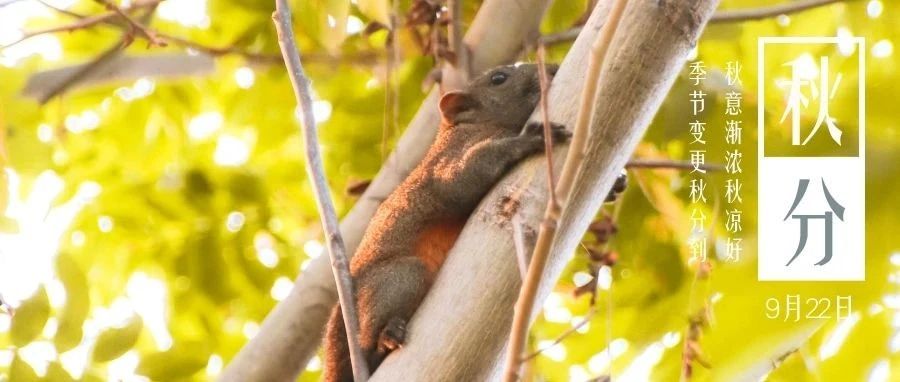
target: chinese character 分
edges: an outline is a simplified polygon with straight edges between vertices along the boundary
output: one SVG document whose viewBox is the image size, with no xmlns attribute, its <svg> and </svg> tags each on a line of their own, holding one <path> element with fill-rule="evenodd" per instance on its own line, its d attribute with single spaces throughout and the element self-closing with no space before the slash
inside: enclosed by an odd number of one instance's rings
<svg viewBox="0 0 900 382">
<path fill-rule="evenodd" d="M 824 231 L 825 253 L 823 258 L 814 265 L 823 265 L 828 263 L 832 257 L 832 216 L 835 215 L 842 221 L 845 208 L 835 200 L 829 191 L 823 179 L 822 180 L 822 186 L 825 198 L 830 210 L 820 215 L 798 214 L 792 214 L 803 198 L 809 185 L 809 179 L 800 179 L 794 201 L 784 219 L 785 221 L 790 217 L 800 221 L 800 237 L 797 249 L 786 265 L 789 266 L 799 255 L 803 250 L 806 244 L 808 236 L 808 223 L 809 219 L 823 219 L 825 223 Z"/>
</svg>

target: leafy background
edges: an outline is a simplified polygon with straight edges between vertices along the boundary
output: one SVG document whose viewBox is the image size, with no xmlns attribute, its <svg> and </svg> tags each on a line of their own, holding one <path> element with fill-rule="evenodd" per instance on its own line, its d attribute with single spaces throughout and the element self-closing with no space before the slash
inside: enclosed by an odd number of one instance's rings
<svg viewBox="0 0 900 382">
<path fill-rule="evenodd" d="M 308 259 L 322 255 L 321 232 L 304 169 L 294 101 L 284 69 L 269 58 L 278 54 L 269 1 L 164 0 L 149 25 L 156 30 L 208 45 L 252 54 L 219 53 L 202 73 L 178 76 L 136 75 L 77 87 L 42 105 L 21 91 L 37 73 L 87 62 L 121 39 L 121 28 L 101 24 L 86 30 L 37 36 L 0 52 L 0 210 L 0 286 L 0 294 L 17 309 L 15 316 L 0 312 L 0 381 L 211 380 L 258 329 L 267 312 L 285 295 Z M 682 171 L 631 170 L 629 190 L 605 213 L 615 213 L 619 230 L 609 245 L 619 256 L 618 264 L 602 271 L 596 306 L 588 324 L 538 355 L 530 371 L 533 380 L 578 381 L 611 373 L 619 380 L 678 380 L 689 318 L 708 303 L 712 319 L 697 344 L 711 368 L 694 364 L 694 380 L 742 380 L 753 370 L 775 368 L 768 381 L 895 381 L 900 347 L 900 244 L 897 239 L 900 178 L 893 168 L 900 160 L 896 106 L 899 58 L 892 50 L 900 35 L 900 7 L 889 0 L 848 1 L 788 16 L 708 27 L 693 58 L 704 61 L 711 73 L 702 86 L 711 96 L 703 120 L 709 124 L 708 152 L 724 152 L 724 139 L 714 127 L 724 125 L 724 71 L 728 61 L 742 62 L 745 139 L 743 222 L 749 238 L 755 226 L 755 207 L 756 46 L 758 36 L 863 36 L 867 42 L 867 270 L 865 283 L 757 283 L 753 241 L 739 263 L 714 262 L 710 277 L 698 279 L 686 246 L 689 221 L 688 174 Z M 341 190 L 373 175 L 423 98 L 422 84 L 434 61 L 416 49 L 408 32 L 398 36 L 402 54 L 390 77 L 399 95 L 396 114 L 386 100 L 385 32 L 361 33 L 370 21 L 386 22 L 390 6 L 386 0 L 295 0 L 295 29 L 313 83 L 326 168 L 339 212 L 346 212 L 355 199 Z M 579 250 L 532 331 L 532 348 L 543 348 L 590 312 L 590 297 L 571 292 L 588 281 L 588 256 Z M 687 159 L 690 84 L 684 71 L 635 156 Z M 809 298 L 852 296 L 854 315 L 844 321 L 766 319 L 766 301 L 791 294 Z M 28 31 L 69 23 L 74 19 L 32 0 L 5 1 L 0 9 L 0 43 L 7 44 Z M 566 30 L 584 13 L 585 1 L 556 1 L 542 24 L 544 34 Z M 160 55 L 199 57 L 176 44 L 151 48 L 139 37 L 124 53 L 140 59 Z M 53 0 L 49 4 L 86 15 L 104 12 L 99 4 L 85 0 Z M 838 98 L 831 105 L 835 115 L 852 115 L 857 101 Z M 762 0 L 724 0 L 721 9 L 765 6 Z M 317 380 L 322 361 L 312 360 L 299 380 Z M 725 175 L 713 173 L 707 178 L 722 193 Z M 467 0 L 464 20 L 469 21 L 480 4 Z M 549 57 L 559 62 L 568 46 L 552 47 Z M 713 236 L 720 249 L 724 230 L 719 218 Z M 784 101 L 775 95 L 766 104 L 776 109 Z M 845 79 L 842 86 L 854 89 L 856 79 Z M 408 10 L 410 1 L 399 1 L 399 10 Z"/>
</svg>

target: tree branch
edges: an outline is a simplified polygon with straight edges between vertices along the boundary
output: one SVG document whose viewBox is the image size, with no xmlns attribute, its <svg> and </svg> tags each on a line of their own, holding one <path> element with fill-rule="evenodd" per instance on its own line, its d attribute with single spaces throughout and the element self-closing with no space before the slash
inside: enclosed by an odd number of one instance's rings
<svg viewBox="0 0 900 382">
<path fill-rule="evenodd" d="M 663 169 L 686 170 L 694 170 L 694 165 L 687 161 L 677 161 L 666 159 L 631 159 L 625 166 L 626 169 Z M 700 169 L 711 171 L 720 171 L 724 170 L 724 165 L 720 164 L 704 164 L 699 166 Z"/>
<path fill-rule="evenodd" d="M 118 8 L 118 11 L 114 10 L 101 14 L 84 17 L 70 24 L 52 27 L 40 30 L 25 33 L 22 37 L 15 41 L 0 48 L 5 49 L 10 47 L 30 38 L 40 35 L 45 34 L 61 32 L 68 32 L 90 28 L 95 25 L 108 22 L 121 15 L 119 12 L 125 13 L 144 8 L 155 7 L 163 0 L 146 0 L 144 1 L 138 1 L 126 8 Z"/>
<path fill-rule="evenodd" d="M 108 0 L 96 0 L 107 8 L 121 17 L 130 27 L 132 31 L 138 31 L 140 35 L 147 39 L 151 46 L 163 47 L 167 46 L 167 43 L 159 38 L 156 34 L 142 23 L 131 17 L 128 13 L 118 6 Z"/>
<path fill-rule="evenodd" d="M 323 256 L 312 260 L 296 281 L 290 294 L 276 305 L 263 322 L 259 332 L 235 357 L 218 378 L 222 381 L 280 381 L 293 380 L 309 361 L 319 346 L 324 326 L 331 308 L 336 301 L 334 279 L 330 275 L 330 264 Z M 434 86 L 399 141 L 394 152 L 387 160 L 364 194 L 342 220 L 341 229 L 348 253 L 354 253 L 369 221 L 383 198 L 391 192 L 419 162 L 434 139 L 440 119 L 437 107 L 439 93 Z M 479 72 L 500 64 L 512 62 L 523 49 L 523 42 L 530 40 L 537 32 L 540 21 L 550 0 L 497 0 L 483 3 L 466 34 L 464 41 L 470 50 L 470 61 L 474 72 Z M 516 20 L 501 28 L 496 28 L 496 22 L 501 19 Z M 452 72 L 453 68 L 446 67 L 446 72 Z"/>
<path fill-rule="evenodd" d="M 453 247 L 432 288 L 410 323 L 406 346 L 388 357 L 372 376 L 372 381 L 467 381 L 496 380 L 500 361 L 519 284 L 514 247 L 505 205 L 516 192 L 522 192 L 517 212 L 530 227 L 536 227 L 547 201 L 545 160 L 534 158 L 522 164 L 495 187 L 469 221 Z M 603 200 L 597 197 L 608 192 L 664 99 L 717 4 L 717 0 L 631 1 L 612 48 L 606 70 L 598 85 L 597 107 L 591 119 L 591 133 L 585 152 L 584 166 L 574 180 L 568 203 L 560 218 L 560 223 L 535 300 L 538 307 L 556 282 Z M 588 50 L 605 18 L 610 5 L 600 2 L 582 34 L 576 41 L 556 75 L 550 92 L 551 120 L 568 125 L 574 124 L 577 111 L 572 101 L 582 90 Z M 565 147 L 555 149 L 554 155 L 563 155 Z"/>
<path fill-rule="evenodd" d="M 550 195 L 529 267 L 518 297 L 512 325 L 503 380 L 507 382 L 515 382 L 518 378 L 526 338 L 529 330 L 531 313 L 533 309 L 536 295 L 555 235 L 561 206 L 553 189 L 552 171 L 548 170 L 548 176 L 551 186 Z M 566 203 L 576 172 L 581 168 L 589 132 L 588 127 L 593 108 L 597 107 L 596 102 L 598 80 L 612 40 L 626 8 L 627 0 L 615 0 L 608 16 L 592 46 L 577 118 L 575 123 L 573 136 L 556 189 Z M 546 112 L 542 112 L 543 118 L 547 119 Z M 546 97 L 541 98 L 546 102 Z"/>
<path fill-rule="evenodd" d="M 782 4 L 772 6 L 746 9 L 732 10 L 724 10 L 716 12 L 709 21 L 709 23 L 725 23 L 758 20 L 795 13 L 840 2 L 851 1 L 856 0 L 805 0 L 801 1 L 794 1 Z M 578 26 L 559 32 L 546 35 L 540 37 L 540 42 L 546 45 L 552 45 L 569 42 L 575 39 L 581 31 L 582 26 Z"/>
<path fill-rule="evenodd" d="M 725 10 L 718 12 L 710 19 L 710 23 L 725 23 L 764 19 L 803 11 L 840 2 L 849 1 L 854 0 L 801 0 L 771 6 L 747 9 Z"/>
<path fill-rule="evenodd" d="M 348 260 L 339 228 L 337 216 L 332 201 L 319 150 L 316 127 L 312 104 L 310 83 L 303 70 L 292 27 L 290 6 L 286 0 L 277 0 L 273 17 L 280 46 L 297 101 L 302 111 L 302 131 L 305 143 L 306 165 L 307 173 L 315 191 L 316 200 L 324 229 L 334 276 L 337 283 L 337 290 L 347 336 L 354 380 L 364 382 L 368 379 L 369 373 L 366 361 L 359 344 L 359 322 L 353 293 L 353 289 Z"/>
</svg>

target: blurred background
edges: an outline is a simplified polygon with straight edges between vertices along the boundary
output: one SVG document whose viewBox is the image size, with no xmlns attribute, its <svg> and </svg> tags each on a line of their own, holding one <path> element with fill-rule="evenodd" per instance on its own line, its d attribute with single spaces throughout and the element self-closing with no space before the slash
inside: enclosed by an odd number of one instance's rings
<svg viewBox="0 0 900 382">
<path fill-rule="evenodd" d="M 0 294 L 7 305 L 0 309 L 0 381 L 81 381 L 210 380 L 258 330 L 263 317 L 286 295 L 308 260 L 323 255 L 321 229 L 304 167 L 294 98 L 280 56 L 271 17 L 274 2 L 258 0 L 121 0 L 111 8 L 90 0 L 0 0 L 0 215 Z M 527 370 L 532 381 L 583 381 L 613 373 L 615 380 L 678 381 L 686 361 L 692 365 L 692 380 L 738 381 L 763 368 L 771 381 L 900 381 L 900 222 L 900 178 L 894 168 L 900 161 L 897 105 L 900 63 L 894 46 L 900 43 L 900 5 L 890 0 L 846 0 L 792 14 L 709 25 L 690 61 L 704 61 L 710 77 L 699 86 L 710 95 L 702 120 L 709 124 L 708 152 L 725 153 L 724 124 L 727 62 L 740 61 L 744 112 L 744 232 L 751 239 L 755 230 L 757 37 L 765 36 L 810 36 L 865 37 L 866 52 L 834 51 L 832 62 L 851 62 L 856 53 L 867 56 L 867 273 L 866 282 L 820 283 L 757 282 L 754 241 L 749 239 L 739 262 L 715 261 L 723 256 L 724 218 L 714 222 L 711 271 L 689 260 L 690 206 L 687 170 L 632 169 L 626 194 L 604 208 L 534 326 L 529 347 L 538 352 Z M 424 97 L 435 60 L 426 47 L 430 25 L 426 19 L 388 39 L 389 0 L 294 0 L 295 30 L 306 70 L 313 82 L 316 115 L 328 179 L 340 214 L 352 207 L 359 188 L 374 176 Z M 690 91 L 695 90 L 687 65 L 634 157 L 681 162 L 689 158 Z M 852 314 L 846 319 L 767 319 L 767 304 L 790 294 L 814 299 L 852 296 Z M 556 36 L 584 20 L 590 1 L 554 1 L 541 25 L 542 34 Z M 721 10 L 771 6 L 763 0 L 723 0 Z M 550 61 L 562 61 L 571 41 L 562 38 L 547 48 Z M 833 115 L 855 114 L 856 99 L 831 101 Z M 401 20 L 429 2 L 401 0 L 395 5 Z M 723 196 L 725 174 L 712 172 L 706 176 L 717 199 Z M 301 381 L 318 380 L 322 362 L 318 356 L 307 365 Z M 464 1 L 464 27 L 471 21 L 481 2 Z M 783 108 L 784 94 L 770 94 L 765 101 L 773 110 Z M 146 29 L 136 30 L 113 11 L 122 10 Z M 709 202 L 707 213 L 721 217 L 721 204 Z M 845 78 L 840 86 L 855 89 L 857 78 Z M 398 51 L 396 59 L 386 45 L 392 40 Z"/>
</svg>

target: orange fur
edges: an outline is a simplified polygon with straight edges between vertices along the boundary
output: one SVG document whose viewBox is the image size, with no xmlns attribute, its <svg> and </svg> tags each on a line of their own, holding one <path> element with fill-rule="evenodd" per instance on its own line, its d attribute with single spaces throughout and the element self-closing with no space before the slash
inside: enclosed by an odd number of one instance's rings
<svg viewBox="0 0 900 382">
<path fill-rule="evenodd" d="M 424 263 L 430 275 L 434 276 L 440 268 L 464 226 L 465 221 L 445 220 L 425 227 L 416 239 L 414 252 L 419 259 Z"/>
</svg>

